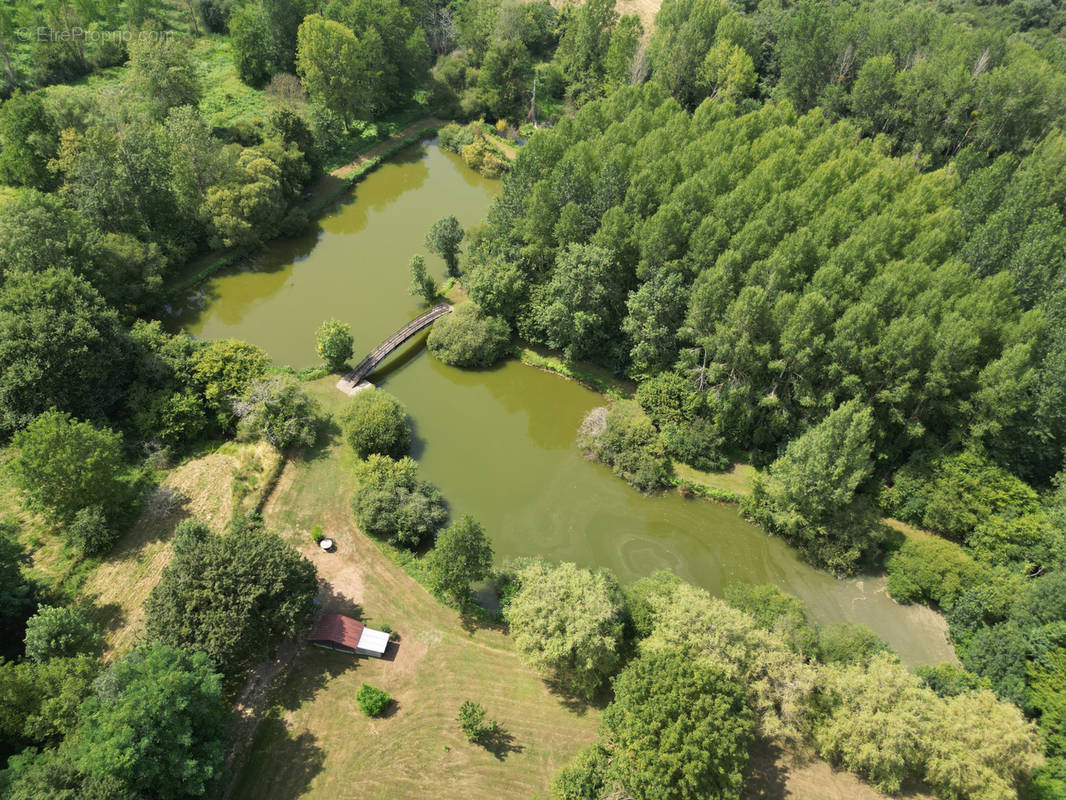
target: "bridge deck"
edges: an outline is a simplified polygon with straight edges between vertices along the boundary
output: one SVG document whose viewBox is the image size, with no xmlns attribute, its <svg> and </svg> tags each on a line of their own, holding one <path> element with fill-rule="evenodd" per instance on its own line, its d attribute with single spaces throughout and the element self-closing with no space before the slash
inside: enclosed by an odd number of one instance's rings
<svg viewBox="0 0 1066 800">
<path fill-rule="evenodd" d="M 350 395 L 354 394 L 356 389 L 390 353 L 416 334 L 444 315 L 452 311 L 452 306 L 447 303 L 440 303 L 420 315 L 401 328 L 380 344 L 350 371 L 337 382 L 337 389 Z"/>
</svg>

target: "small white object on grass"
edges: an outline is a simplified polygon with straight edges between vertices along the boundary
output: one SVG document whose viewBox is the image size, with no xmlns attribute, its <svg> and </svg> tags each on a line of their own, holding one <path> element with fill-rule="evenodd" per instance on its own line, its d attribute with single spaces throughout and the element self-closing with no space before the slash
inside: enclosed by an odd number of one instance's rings
<svg viewBox="0 0 1066 800">
<path fill-rule="evenodd" d="M 319 543 L 321 548 L 326 551 L 330 551 L 334 544 L 333 540 L 330 538 L 323 538 Z"/>
</svg>

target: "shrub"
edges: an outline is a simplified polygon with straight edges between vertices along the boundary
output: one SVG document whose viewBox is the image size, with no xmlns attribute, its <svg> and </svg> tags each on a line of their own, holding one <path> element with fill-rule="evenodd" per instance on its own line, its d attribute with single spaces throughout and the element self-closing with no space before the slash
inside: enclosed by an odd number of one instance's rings
<svg viewBox="0 0 1066 800">
<path fill-rule="evenodd" d="M 365 458 L 372 454 L 386 455 L 395 458 L 402 458 L 410 448 L 411 429 L 405 407 L 393 395 L 373 387 L 358 392 L 349 400 L 341 414 L 341 426 L 346 440 L 360 458 Z"/>
<path fill-rule="evenodd" d="M 944 456 L 927 463 L 908 465 L 897 472 L 891 485 L 881 490 L 880 503 L 885 512 L 912 524 L 921 526 L 959 541 L 965 541 L 978 525 L 991 516 L 998 514 L 1017 515 L 1037 511 L 1038 499 L 1036 492 L 1021 480 L 976 452 L 966 451 L 955 455 Z"/>
<path fill-rule="evenodd" d="M 357 523 L 367 533 L 384 537 L 393 545 L 415 548 L 423 541 L 432 537 L 448 518 L 445 503 L 438 490 L 417 478 L 418 463 L 406 457 L 397 461 L 385 456 L 373 454 L 355 468 L 359 487 L 353 502 L 353 509 Z"/>
<path fill-rule="evenodd" d="M 507 354 L 511 340 L 511 328 L 503 318 L 486 315 L 480 307 L 471 302 L 457 304 L 453 312 L 439 319 L 432 327 L 427 342 L 430 352 L 445 364 L 462 367 L 489 367 Z"/>
<path fill-rule="evenodd" d="M 321 525 L 316 524 L 312 528 L 310 533 L 311 537 L 316 544 L 321 542 L 325 538 L 326 538 Z"/>
<path fill-rule="evenodd" d="M 770 584 L 754 585 L 743 583 L 736 583 L 725 587 L 724 598 L 729 605 L 750 615 L 759 628 L 778 633 L 792 651 L 811 658 L 818 651 L 818 633 L 808 620 L 806 606 L 802 601 Z"/>
<path fill-rule="evenodd" d="M 700 470 L 711 471 L 725 470 L 731 462 L 722 452 L 725 440 L 709 421 L 700 416 L 688 423 L 669 423 L 662 430 L 662 439 L 665 451 L 673 458 Z"/>
<path fill-rule="evenodd" d="M 628 615 L 633 635 L 638 638 L 644 638 L 652 632 L 655 618 L 653 604 L 656 599 L 669 597 L 675 588 L 682 583 L 682 579 L 671 570 L 657 570 L 651 574 L 634 582 L 623 588 Z"/>
<path fill-rule="evenodd" d="M 356 699 L 359 706 L 363 713 L 371 717 L 378 717 L 384 714 L 393 701 L 389 694 L 385 691 L 364 683 L 358 691 Z"/>
<path fill-rule="evenodd" d="M 888 558 L 886 566 L 888 574 L 887 588 L 890 595 L 899 602 L 908 603 L 913 602 L 934 603 L 948 610 L 952 607 L 962 591 L 976 581 L 984 570 L 958 545 L 935 537 L 908 537 L 898 551 Z"/>
<path fill-rule="evenodd" d="M 471 143 L 461 147 L 461 155 L 465 163 L 470 167 L 486 177 L 493 178 L 498 178 L 510 168 L 508 162 L 501 158 L 497 150 L 482 137 L 477 137 Z"/>
<path fill-rule="evenodd" d="M 695 418 L 702 405 L 702 397 L 693 390 L 688 380 L 678 374 L 667 372 L 658 375 L 639 384 L 636 394 L 636 400 L 660 430 L 670 423 L 679 424 L 690 422 Z"/>
<path fill-rule="evenodd" d="M 968 540 L 976 558 L 987 563 L 1003 566 L 1013 566 L 1028 574 L 1037 574 L 1054 565 L 1066 561 L 1066 530 L 1044 511 L 1014 517 L 999 515 L 990 517 L 979 523 L 970 535 Z"/>
<path fill-rule="evenodd" d="M 25 653 L 27 657 L 38 663 L 54 658 L 72 657 L 81 654 L 95 655 L 100 650 L 101 640 L 99 627 L 86 618 L 79 610 L 68 607 L 41 606 L 35 615 L 26 622 Z"/>
<path fill-rule="evenodd" d="M 91 556 L 104 554 L 112 548 L 119 537 L 119 531 L 109 525 L 102 506 L 95 505 L 79 510 L 64 530 L 63 535 L 67 542 L 82 554 Z"/>
<path fill-rule="evenodd" d="M 455 123 L 451 123 L 441 128 L 438 134 L 438 141 L 440 146 L 444 149 L 459 154 L 463 147 L 470 144 L 474 138 L 473 132 L 470 126 L 461 126 Z"/>
<path fill-rule="evenodd" d="M 482 705 L 470 700 L 465 700 L 459 709 L 458 720 L 460 728 L 470 742 L 484 742 L 494 734 L 498 727 L 495 721 L 485 721 L 486 710 Z"/>
<path fill-rule="evenodd" d="M 316 337 L 316 345 L 317 353 L 331 371 L 340 371 L 353 355 L 354 342 L 349 325 L 332 318 L 324 322 L 318 330 Z"/>
<path fill-rule="evenodd" d="M 242 398 L 233 405 L 235 414 L 240 420 L 238 431 L 243 438 L 262 438 L 280 450 L 299 445 L 311 447 L 317 438 L 319 407 L 315 401 L 306 395 L 298 381 L 287 375 L 274 375 L 251 383 Z"/>
<path fill-rule="evenodd" d="M 915 668 L 915 673 L 927 687 L 931 689 L 940 697 L 953 697 L 966 692 L 989 688 L 988 681 L 955 664 L 945 662 L 935 665 L 920 665 Z"/>
<path fill-rule="evenodd" d="M 634 401 L 618 401 L 605 411 L 596 408 L 587 415 L 579 431 L 579 446 L 590 455 L 611 466 L 615 473 L 641 491 L 650 492 L 669 484 L 672 473 L 672 466 L 652 421 Z"/>
</svg>

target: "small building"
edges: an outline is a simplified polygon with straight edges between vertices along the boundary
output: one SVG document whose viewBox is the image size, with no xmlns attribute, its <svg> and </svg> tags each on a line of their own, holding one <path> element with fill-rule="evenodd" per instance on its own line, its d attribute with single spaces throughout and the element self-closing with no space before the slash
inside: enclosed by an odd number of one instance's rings
<svg viewBox="0 0 1066 800">
<path fill-rule="evenodd" d="M 388 633 L 366 627 L 362 622 L 343 615 L 335 614 L 328 614 L 317 617 L 310 636 L 311 643 L 317 646 L 342 652 L 377 657 L 382 657 L 387 649 L 390 637 Z"/>
</svg>

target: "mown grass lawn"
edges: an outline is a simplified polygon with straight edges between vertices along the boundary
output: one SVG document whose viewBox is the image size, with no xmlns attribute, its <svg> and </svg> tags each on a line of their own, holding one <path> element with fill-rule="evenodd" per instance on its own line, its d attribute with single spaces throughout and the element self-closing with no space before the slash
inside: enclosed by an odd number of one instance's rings
<svg viewBox="0 0 1066 800">
<path fill-rule="evenodd" d="M 701 471 L 687 465 L 675 461 L 674 468 L 675 476 L 679 479 L 717 489 L 724 490 L 747 496 L 752 490 L 752 481 L 756 472 L 755 468 L 750 465 L 738 462 L 733 464 L 728 470 L 716 472 Z"/>
<path fill-rule="evenodd" d="M 267 525 L 286 536 L 317 566 L 322 584 L 319 598 L 326 610 L 359 616 L 372 626 L 389 625 L 401 638 L 392 660 L 357 658 L 305 646 L 277 687 L 236 783 L 233 798 L 474 798 L 511 798 L 546 794 L 551 776 L 583 746 L 595 739 L 598 709 L 570 705 L 520 662 L 503 632 L 473 623 L 438 602 L 352 524 L 350 507 L 353 458 L 334 427 L 318 449 L 288 464 L 264 512 Z M 483 703 L 505 734 L 492 750 L 468 743 L 455 722 L 459 707 L 466 698 Z M 378 720 L 365 717 L 356 706 L 356 693 L 364 681 L 387 691 L 397 702 L 390 714 Z M 326 410 L 336 410 L 348 399 L 334 388 L 336 375 L 307 385 Z M 324 553 L 311 541 L 309 530 L 316 523 L 338 543 L 337 553 Z"/>
</svg>

